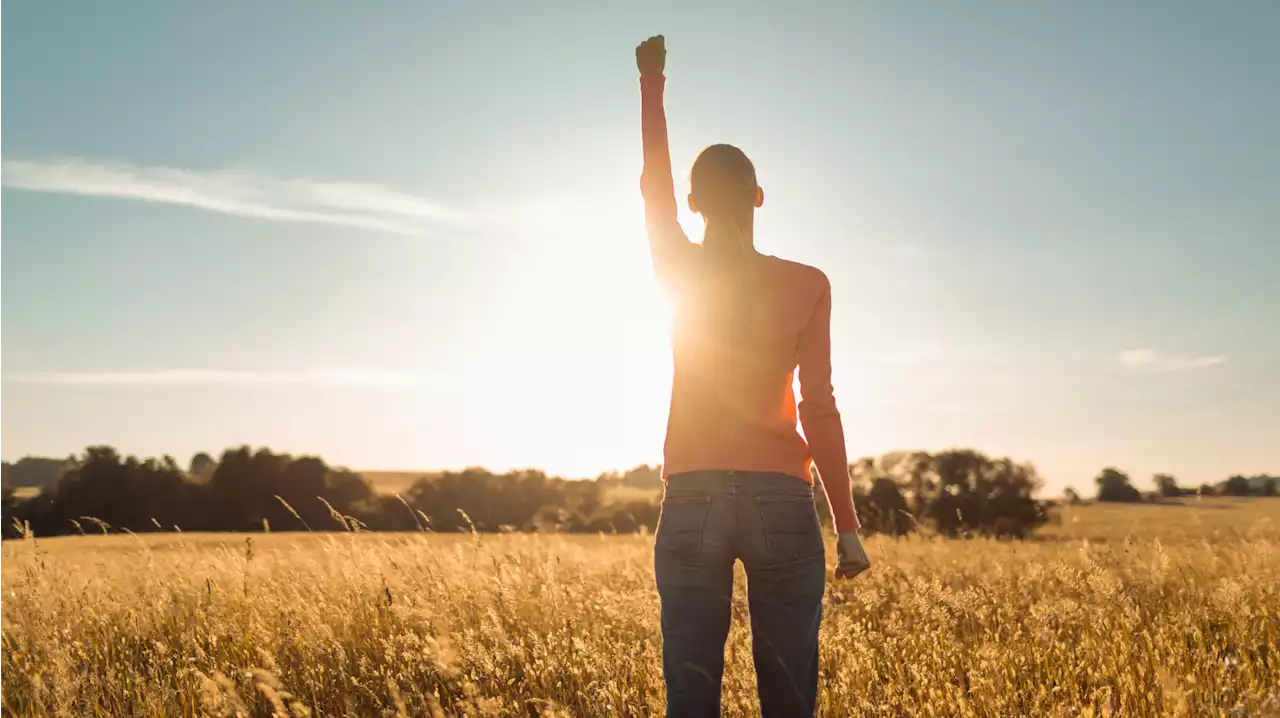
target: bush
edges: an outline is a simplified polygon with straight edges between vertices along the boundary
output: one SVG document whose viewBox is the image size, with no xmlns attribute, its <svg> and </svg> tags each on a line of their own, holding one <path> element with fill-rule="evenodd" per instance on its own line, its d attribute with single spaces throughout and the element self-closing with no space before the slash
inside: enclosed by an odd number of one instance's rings
<svg viewBox="0 0 1280 718">
<path fill-rule="evenodd" d="M 1143 498 L 1141 492 L 1133 486 L 1128 475 L 1112 467 L 1108 467 L 1101 472 L 1099 476 L 1095 478 L 1095 483 L 1098 487 L 1097 500 L 1103 502 L 1141 502 Z"/>
</svg>

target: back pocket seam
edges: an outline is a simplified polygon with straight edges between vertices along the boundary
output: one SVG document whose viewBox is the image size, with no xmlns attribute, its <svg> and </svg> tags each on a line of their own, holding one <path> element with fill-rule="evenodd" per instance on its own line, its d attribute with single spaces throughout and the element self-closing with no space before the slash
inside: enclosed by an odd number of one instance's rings
<svg viewBox="0 0 1280 718">
<path fill-rule="evenodd" d="M 818 525 L 817 536 L 821 546 L 821 529 L 816 514 L 816 507 L 812 498 L 799 496 L 777 495 L 763 495 L 755 497 L 756 506 L 765 540 L 766 547 L 771 553 L 778 551 L 774 537 L 783 535 L 796 536 L 806 536 L 814 533 L 813 525 Z M 805 526 L 798 526 L 796 532 L 778 531 L 776 525 L 771 532 L 769 522 L 765 516 L 764 506 L 771 503 L 780 504 L 808 504 L 813 515 L 811 524 L 807 520 Z"/>
<path fill-rule="evenodd" d="M 703 537 L 710 510 L 711 499 L 710 495 L 692 495 L 688 496 L 664 497 L 663 506 L 703 506 L 701 514 L 697 521 L 697 527 L 674 532 L 663 530 L 662 515 L 665 511 L 660 514 L 655 543 L 655 550 L 669 551 L 673 553 L 686 553 L 700 554 L 703 546 Z M 673 541 L 683 541 L 677 537 L 696 537 L 678 548 L 673 549 L 669 544 Z M 664 542 L 664 535 L 668 537 Z"/>
</svg>

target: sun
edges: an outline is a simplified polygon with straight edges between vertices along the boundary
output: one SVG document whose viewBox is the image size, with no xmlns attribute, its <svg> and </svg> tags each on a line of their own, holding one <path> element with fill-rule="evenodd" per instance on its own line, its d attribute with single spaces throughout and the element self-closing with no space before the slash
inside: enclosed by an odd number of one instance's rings
<svg viewBox="0 0 1280 718">
<path fill-rule="evenodd" d="M 504 350 L 486 357 L 476 400 L 504 407 L 486 426 L 485 464 L 493 466 L 537 466 L 567 476 L 593 476 L 604 471 L 660 461 L 670 395 L 672 306 L 654 280 L 642 221 L 635 227 L 616 226 L 598 212 L 586 213 L 542 231 L 519 276 L 497 288 L 507 306 L 491 329 Z"/>
</svg>

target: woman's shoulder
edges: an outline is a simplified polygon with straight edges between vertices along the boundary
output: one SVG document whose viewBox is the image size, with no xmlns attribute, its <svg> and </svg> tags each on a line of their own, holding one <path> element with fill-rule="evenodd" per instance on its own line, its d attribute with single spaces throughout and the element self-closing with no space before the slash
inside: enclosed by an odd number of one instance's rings
<svg viewBox="0 0 1280 718">
<path fill-rule="evenodd" d="M 768 269 L 782 280 L 792 284 L 797 284 L 818 292 L 829 291 L 830 287 L 829 280 L 823 271 L 813 266 L 790 260 L 783 259 L 772 255 L 762 255 Z"/>
</svg>

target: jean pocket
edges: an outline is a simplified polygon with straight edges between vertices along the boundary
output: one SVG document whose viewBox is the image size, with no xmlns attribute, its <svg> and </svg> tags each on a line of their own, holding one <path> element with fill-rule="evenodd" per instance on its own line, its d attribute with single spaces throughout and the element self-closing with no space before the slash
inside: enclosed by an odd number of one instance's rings
<svg viewBox="0 0 1280 718">
<path fill-rule="evenodd" d="M 710 495 L 666 496 L 662 502 L 658 526 L 656 531 L 655 548 L 656 552 L 693 558 L 700 554 L 702 549 L 702 539 L 710 504 Z"/>
<path fill-rule="evenodd" d="M 813 498 L 805 495 L 775 495 L 759 495 L 756 500 L 761 520 L 766 546 L 770 553 L 780 558 L 791 559 L 809 558 L 824 554 L 825 548 Z"/>
</svg>

